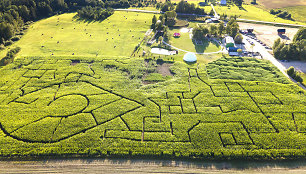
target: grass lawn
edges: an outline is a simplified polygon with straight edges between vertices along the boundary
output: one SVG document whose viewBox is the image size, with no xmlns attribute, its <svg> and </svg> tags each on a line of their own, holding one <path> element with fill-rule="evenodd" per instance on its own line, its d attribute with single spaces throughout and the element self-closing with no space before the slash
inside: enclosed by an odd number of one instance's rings
<svg viewBox="0 0 306 174">
<path fill-rule="evenodd" d="M 270 14 L 267 10 L 264 10 L 260 8 L 258 8 L 252 5 L 243 5 L 243 9 L 240 9 L 236 6 L 229 6 L 231 7 L 223 6 L 217 6 L 219 5 L 215 6 L 215 9 L 219 15 L 224 13 L 228 15 L 237 15 L 239 19 L 240 18 L 254 20 L 265 21 L 272 22 L 283 23 L 298 24 L 305 25 L 305 23 L 300 22 L 296 21 L 284 20 L 286 19 L 279 18 L 274 15 Z"/>
<path fill-rule="evenodd" d="M 117 11 L 107 19 L 101 22 L 92 22 L 80 21 L 74 17 L 76 13 L 65 14 L 58 16 L 54 16 L 50 18 L 42 20 L 33 24 L 21 40 L 14 44 L 12 47 L 18 46 L 22 48 L 18 56 L 48 56 L 53 53 L 56 56 L 82 56 L 130 56 L 135 47 L 144 37 L 146 32 L 149 28 L 153 14 L 126 12 L 121 12 Z"/>
<path fill-rule="evenodd" d="M 296 21 L 300 21 L 306 23 L 306 5 L 304 6 L 299 6 L 289 7 L 281 8 L 281 10 L 285 10 L 289 12 Z"/>
<path fill-rule="evenodd" d="M 306 73 L 303 73 L 301 77 L 303 78 L 303 84 L 305 84 L 306 86 Z"/>
<path fill-rule="evenodd" d="M 181 34 L 181 35 L 179 38 L 171 37 L 170 41 L 171 45 L 172 45 L 183 50 L 189 51 L 190 52 L 203 53 L 216 52 L 220 50 L 221 48 L 217 43 L 213 42 L 209 42 L 209 41 L 204 39 L 203 41 L 203 45 L 196 45 L 191 38 L 190 39 L 189 33 L 185 33 L 179 32 L 181 31 L 177 29 L 173 29 L 172 31 L 171 29 L 171 36 L 175 33 L 177 32 Z"/>
</svg>

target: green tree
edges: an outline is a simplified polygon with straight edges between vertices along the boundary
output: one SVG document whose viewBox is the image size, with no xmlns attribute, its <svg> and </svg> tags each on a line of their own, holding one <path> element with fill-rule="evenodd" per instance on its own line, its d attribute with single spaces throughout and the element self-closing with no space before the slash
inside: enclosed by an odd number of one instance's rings
<svg viewBox="0 0 306 174">
<path fill-rule="evenodd" d="M 306 27 L 302 27 L 302 29 L 301 27 L 295 35 L 293 39 L 293 42 L 302 41 L 300 40 L 306 39 Z"/>
<path fill-rule="evenodd" d="M 162 36 L 159 36 L 158 41 L 161 46 L 163 38 Z"/>
<path fill-rule="evenodd" d="M 235 43 L 240 44 L 242 44 L 243 37 L 239 32 L 234 39 Z"/>
<path fill-rule="evenodd" d="M 274 55 L 275 58 L 280 59 L 281 55 L 281 49 L 286 45 L 282 42 L 276 47 L 275 48 L 273 51 Z"/>
<path fill-rule="evenodd" d="M 219 36 L 223 36 L 222 35 L 224 32 L 225 31 L 224 22 L 220 22 L 218 25 L 218 31 L 217 31 Z"/>
<path fill-rule="evenodd" d="M 277 39 L 276 39 L 274 43 L 272 48 L 273 50 L 277 47 L 278 47 L 281 42 L 280 38 L 279 38 Z"/>
<path fill-rule="evenodd" d="M 165 11 L 164 17 L 165 15 L 165 20 L 167 21 L 171 20 L 169 21 L 174 20 L 175 20 L 175 19 L 177 15 L 175 11 L 167 11 L 166 13 Z"/>
<path fill-rule="evenodd" d="M 213 25 L 210 25 L 209 29 L 209 33 L 212 35 L 216 36 L 218 33 L 218 27 L 216 25 L 212 24 Z"/>
<path fill-rule="evenodd" d="M 155 29 L 156 24 L 157 20 L 156 16 L 154 15 L 152 19 L 152 23 L 151 28 L 154 29 Z"/>
</svg>

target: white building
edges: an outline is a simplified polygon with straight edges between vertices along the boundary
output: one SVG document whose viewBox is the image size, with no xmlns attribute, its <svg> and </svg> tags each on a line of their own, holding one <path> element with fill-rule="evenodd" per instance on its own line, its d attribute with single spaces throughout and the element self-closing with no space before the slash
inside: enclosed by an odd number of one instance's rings
<svg viewBox="0 0 306 174">
<path fill-rule="evenodd" d="M 227 4 L 226 0 L 221 0 L 220 5 L 227 5 Z"/>
</svg>

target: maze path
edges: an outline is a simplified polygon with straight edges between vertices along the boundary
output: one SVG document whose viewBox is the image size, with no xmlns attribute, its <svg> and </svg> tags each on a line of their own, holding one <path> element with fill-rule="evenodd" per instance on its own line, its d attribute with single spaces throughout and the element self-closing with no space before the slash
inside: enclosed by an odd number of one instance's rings
<svg viewBox="0 0 306 174">
<path fill-rule="evenodd" d="M 93 77 L 94 71 L 90 68 L 93 74 L 87 73 L 68 72 L 64 75 L 58 74 L 56 69 L 43 69 L 48 66 L 41 64 L 35 64 L 26 68 L 27 70 L 17 79 L 11 83 L 7 83 L 16 90 L 21 92 L 11 92 L 7 98 L 2 102 L 6 104 L 2 109 L 5 120 L 1 120 L 0 128 L 6 135 L 21 141 L 30 142 L 51 143 L 60 141 L 81 133 L 115 119 L 127 113 L 142 107 L 141 103 L 118 94 L 87 81 L 82 81 L 79 79 L 83 76 Z M 22 113 L 26 112 L 38 113 L 31 117 L 27 117 Z M 42 81 L 38 84 L 32 82 Z"/>
<path fill-rule="evenodd" d="M 198 69 L 186 69 L 188 75 L 182 78 L 189 87 L 179 91 L 170 91 L 163 93 L 156 97 L 149 97 L 144 103 L 117 93 L 99 84 L 99 80 L 103 80 L 104 72 L 94 67 L 89 63 L 79 66 L 77 71 L 65 68 L 60 70 L 57 68 L 58 64 L 70 64 L 69 60 L 57 60 L 47 64 L 42 61 L 35 60 L 20 67 L 18 77 L 10 80 L 6 83 L 0 83 L 0 96 L 4 96 L 1 101 L 0 108 L 4 113 L 0 120 L 0 128 L 6 135 L 21 141 L 28 142 L 51 143 L 57 142 L 85 132 L 89 130 L 115 120 L 121 120 L 124 129 L 106 128 L 100 139 L 124 139 L 133 141 L 154 142 L 174 142 L 191 143 L 195 146 L 203 148 L 211 146 L 206 142 L 215 142 L 215 146 L 221 147 L 244 146 L 256 146 L 256 141 L 252 138 L 252 134 L 276 134 L 282 131 L 294 131 L 305 135 L 306 107 L 298 104 L 299 110 L 294 108 L 286 110 L 288 103 L 281 98 L 279 94 L 265 89 L 257 90 L 256 86 L 260 86 L 262 82 L 254 82 L 252 86 L 248 86 L 241 82 L 233 81 L 211 82 L 204 80 Z M 281 108 L 281 113 L 276 110 L 272 111 L 266 107 Z M 151 114 L 142 111 L 155 109 L 158 111 Z M 37 113 L 31 117 L 26 117 L 26 112 Z M 134 113 L 136 120 L 129 120 Z M 105 69 L 114 67 L 110 65 Z M 277 114 L 289 114 L 285 116 Z M 285 121 L 280 120 L 283 116 Z M 291 121 L 289 126 L 287 121 Z"/>
</svg>

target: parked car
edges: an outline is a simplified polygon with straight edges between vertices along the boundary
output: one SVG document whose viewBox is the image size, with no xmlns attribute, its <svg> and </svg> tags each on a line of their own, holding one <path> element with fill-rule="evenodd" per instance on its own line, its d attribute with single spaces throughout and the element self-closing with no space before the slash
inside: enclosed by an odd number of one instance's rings
<svg viewBox="0 0 306 174">
<path fill-rule="evenodd" d="M 289 62 L 289 60 L 279 60 L 282 62 Z"/>
</svg>

